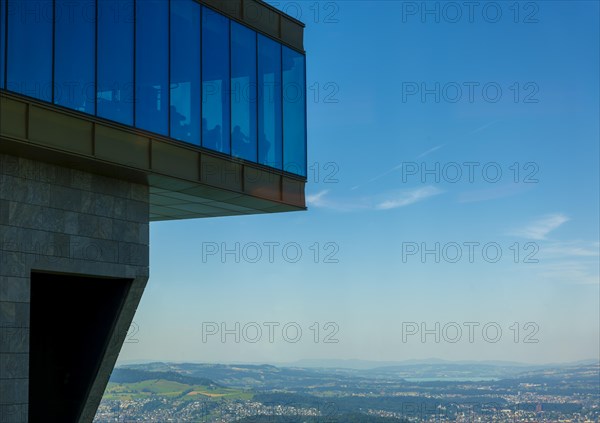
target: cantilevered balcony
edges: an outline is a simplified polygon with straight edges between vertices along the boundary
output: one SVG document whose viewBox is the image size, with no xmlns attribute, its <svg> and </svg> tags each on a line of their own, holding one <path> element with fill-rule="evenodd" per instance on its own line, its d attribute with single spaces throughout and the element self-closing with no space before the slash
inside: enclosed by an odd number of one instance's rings
<svg viewBox="0 0 600 423">
<path fill-rule="evenodd" d="M 264 3 L 251 0 L 201 1 L 191 0 L 0 0 L 0 138 L 0 151 L 121 177 L 150 185 L 151 220 L 160 220 L 298 210 L 305 208 L 304 187 L 306 172 L 306 101 L 305 60 L 302 41 L 303 25 Z"/>
</svg>

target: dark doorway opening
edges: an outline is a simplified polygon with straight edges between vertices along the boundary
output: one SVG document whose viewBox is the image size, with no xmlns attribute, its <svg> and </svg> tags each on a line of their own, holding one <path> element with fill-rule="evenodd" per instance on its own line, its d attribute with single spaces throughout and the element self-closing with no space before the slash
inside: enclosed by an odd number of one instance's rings
<svg viewBox="0 0 600 423">
<path fill-rule="evenodd" d="M 82 276 L 33 272 L 31 276 L 30 352 L 29 383 L 29 421 L 34 422 L 76 422 L 79 418 L 93 382 L 96 377 L 118 317 L 132 283 L 132 279 L 111 279 Z"/>
</svg>

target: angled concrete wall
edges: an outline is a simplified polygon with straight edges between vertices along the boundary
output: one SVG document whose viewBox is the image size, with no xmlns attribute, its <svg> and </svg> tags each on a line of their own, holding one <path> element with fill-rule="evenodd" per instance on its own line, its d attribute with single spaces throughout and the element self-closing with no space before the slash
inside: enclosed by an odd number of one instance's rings
<svg viewBox="0 0 600 423">
<path fill-rule="evenodd" d="M 147 186 L 8 155 L 0 154 L 0 422 L 28 422 L 29 337 L 30 315 L 30 278 L 33 271 L 132 279 L 133 283 L 109 340 L 107 349 L 98 374 L 92 385 L 79 422 L 91 422 L 132 320 L 148 278 L 149 211 Z"/>
</svg>

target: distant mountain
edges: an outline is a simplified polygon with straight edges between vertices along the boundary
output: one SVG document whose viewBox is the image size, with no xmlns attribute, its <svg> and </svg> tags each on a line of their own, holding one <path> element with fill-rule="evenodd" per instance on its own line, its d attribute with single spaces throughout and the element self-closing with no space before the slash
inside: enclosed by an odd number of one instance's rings
<svg viewBox="0 0 600 423">
<path fill-rule="evenodd" d="M 164 363 L 159 362 L 118 367 L 113 376 L 114 380 L 126 380 L 147 379 L 151 376 L 143 372 L 151 372 L 155 378 L 159 374 L 163 378 L 184 383 L 223 386 L 239 389 L 266 390 L 280 389 L 301 391 L 310 386 L 341 386 L 349 392 L 354 392 L 367 386 L 367 382 L 386 381 L 405 385 L 417 382 L 459 382 L 494 381 L 501 385 L 519 384 L 521 380 L 526 381 L 561 380 L 582 382 L 595 387 L 594 378 L 598 379 L 599 371 L 598 364 L 549 366 L 539 366 L 504 364 L 496 365 L 483 362 L 465 363 L 443 362 L 423 364 L 404 364 L 364 369 L 334 368 L 278 367 L 270 365 L 183 363 Z"/>
<path fill-rule="evenodd" d="M 471 360 L 462 360 L 454 361 L 435 358 L 428 358 L 426 359 L 416 359 L 396 361 L 376 361 L 352 359 L 307 359 L 286 363 L 277 363 L 276 365 L 282 367 L 323 368 L 351 369 L 358 370 L 366 370 L 387 367 L 418 365 L 484 365 L 502 367 L 517 367 L 534 369 L 535 368 L 564 367 L 579 365 L 598 364 L 598 360 L 592 359 L 561 363 L 536 364 L 508 361 L 492 360 L 477 361 Z"/>
<path fill-rule="evenodd" d="M 232 362 L 214 363 L 214 365 L 243 366 L 271 366 L 279 368 L 304 368 L 337 369 L 369 370 L 384 367 L 415 365 L 450 364 L 463 365 L 485 365 L 511 367 L 538 368 L 565 367 L 581 365 L 599 364 L 600 360 L 596 359 L 581 360 L 570 362 L 557 362 L 537 364 L 509 361 L 493 360 L 447 360 L 436 358 L 428 358 L 426 359 L 415 359 L 395 361 L 378 361 L 354 359 L 305 359 L 292 362 L 275 362 L 271 363 L 241 362 Z M 128 366 L 158 364 L 165 367 L 165 362 L 158 362 L 155 360 L 142 359 L 144 360 L 122 360 L 117 363 L 118 366 Z M 209 363 L 197 362 L 188 362 L 185 364 L 199 364 L 206 365 Z"/>
<path fill-rule="evenodd" d="M 300 388 L 325 381 L 329 379 L 333 382 L 346 381 L 350 383 L 356 383 L 356 375 L 339 375 L 333 372 L 322 371 L 318 369 L 276 367 L 271 365 L 240 365 L 193 363 L 158 363 L 153 363 L 129 365 L 119 367 L 119 369 L 128 369 L 157 372 L 174 372 L 197 378 L 205 378 L 225 386 L 244 389 L 261 389 L 266 388 L 270 389 L 285 388 L 293 389 Z"/>
<path fill-rule="evenodd" d="M 543 384 L 559 382 L 564 385 L 575 383 L 583 383 L 595 386 L 600 390 L 600 365 L 596 363 L 595 364 L 579 365 L 541 369 L 519 373 L 515 378 L 518 381 L 526 381 L 529 383 L 538 383 Z"/>
</svg>

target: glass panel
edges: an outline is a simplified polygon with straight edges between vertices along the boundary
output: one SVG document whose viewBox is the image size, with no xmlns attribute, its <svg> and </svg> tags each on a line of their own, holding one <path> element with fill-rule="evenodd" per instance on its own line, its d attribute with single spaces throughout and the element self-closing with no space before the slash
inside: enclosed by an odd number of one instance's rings
<svg viewBox="0 0 600 423">
<path fill-rule="evenodd" d="M 85 0 L 55 0 L 55 61 L 54 102 L 59 105 L 91 114 L 95 114 L 95 18 L 96 12 L 95 1 Z"/>
<path fill-rule="evenodd" d="M 231 96 L 232 130 L 232 152 L 233 156 L 256 162 L 257 158 L 257 90 L 256 76 L 257 72 L 256 45 L 256 33 L 241 25 L 231 22 L 231 65 L 232 77 Z"/>
<path fill-rule="evenodd" d="M 207 8 L 203 8 L 202 31 L 202 137 L 202 146 L 229 154 L 230 150 L 230 103 L 229 92 L 230 78 L 229 71 L 230 67 L 229 56 L 229 19 Z"/>
<path fill-rule="evenodd" d="M 129 125 L 133 125 L 133 111 L 134 101 L 133 90 L 134 84 L 133 80 L 134 64 L 133 60 L 134 52 L 134 5 L 133 0 L 101 0 L 98 4 L 98 59 L 97 70 L 98 74 L 97 111 L 98 116 Z"/>
<path fill-rule="evenodd" d="M 259 155 L 258 159 L 259 163 L 280 169 L 282 168 L 282 113 L 281 84 L 281 45 L 266 37 L 258 35 L 258 111 Z"/>
<path fill-rule="evenodd" d="M 28 0 L 26 1 L 11 1 L 8 17 L 8 38 L 10 42 L 8 46 L 8 72 L 7 89 L 18 93 L 50 102 L 52 101 L 52 43 L 53 21 L 53 0 Z"/>
<path fill-rule="evenodd" d="M 144 0 L 136 2 L 136 71 L 135 126 L 153 132 L 168 135 L 169 123 L 168 115 L 169 99 L 168 87 L 169 55 L 168 47 L 169 2 L 162 0 Z"/>
<path fill-rule="evenodd" d="M 200 24 L 201 6 L 193 0 L 178 0 L 171 2 L 171 37 L 170 112 L 171 137 L 195 144 L 200 145 L 200 71 L 201 62 L 200 41 Z"/>
<path fill-rule="evenodd" d="M 306 88 L 305 79 L 305 57 L 302 55 L 286 47 L 283 47 L 283 82 L 284 152 L 284 170 L 306 177 L 306 115 L 305 92 Z"/>
<path fill-rule="evenodd" d="M 6 23 L 5 19 L 6 15 L 6 0 L 0 0 L 0 88 L 4 88 L 5 77 L 5 35 Z"/>
</svg>

